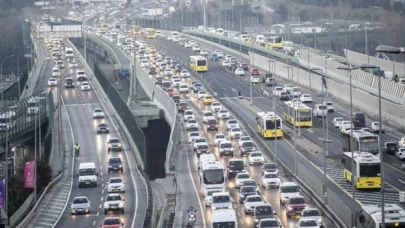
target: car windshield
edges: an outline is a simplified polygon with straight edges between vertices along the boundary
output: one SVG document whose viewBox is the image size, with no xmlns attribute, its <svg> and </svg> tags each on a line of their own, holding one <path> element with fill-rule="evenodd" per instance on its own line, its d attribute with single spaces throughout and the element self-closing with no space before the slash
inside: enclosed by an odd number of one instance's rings
<svg viewBox="0 0 405 228">
<path fill-rule="evenodd" d="M 260 157 L 263 155 L 260 153 L 251 153 L 251 157 Z"/>
<path fill-rule="evenodd" d="M 238 169 L 239 170 L 243 170 L 245 166 L 244 167 L 244 162 L 242 161 L 230 161 L 229 164 L 229 168 L 234 170 Z"/>
<path fill-rule="evenodd" d="M 262 200 L 260 196 L 253 196 L 255 197 L 251 197 L 247 198 L 247 202 L 258 202 L 262 201 Z"/>
<path fill-rule="evenodd" d="M 122 179 L 118 178 L 112 178 L 111 180 L 110 178 L 110 183 L 122 183 Z"/>
<path fill-rule="evenodd" d="M 278 227 L 280 226 L 278 222 L 275 220 L 261 220 L 260 223 L 260 227 L 270 227 L 268 228 Z"/>
<path fill-rule="evenodd" d="M 238 132 L 242 130 L 239 128 L 232 128 L 231 131 L 234 132 Z"/>
<path fill-rule="evenodd" d="M 119 139 L 111 139 L 110 138 L 109 143 L 119 143 Z"/>
<path fill-rule="evenodd" d="M 250 179 L 250 175 L 248 174 L 240 174 L 236 177 L 238 177 L 238 179 Z"/>
<path fill-rule="evenodd" d="M 271 206 L 262 206 L 260 207 L 256 207 L 255 210 L 255 215 L 258 216 L 269 215 L 273 215 L 273 211 Z"/>
<path fill-rule="evenodd" d="M 306 203 L 304 198 L 291 198 L 289 204 L 305 204 Z"/>
<path fill-rule="evenodd" d="M 204 91 L 200 91 L 199 93 L 200 95 L 204 94 L 208 94 Z"/>
<path fill-rule="evenodd" d="M 205 99 L 213 99 L 212 96 L 205 96 Z"/>
<path fill-rule="evenodd" d="M 244 136 L 239 139 L 241 141 L 249 141 L 250 139 L 250 137 L 248 136 Z"/>
<path fill-rule="evenodd" d="M 218 103 L 213 103 L 212 106 L 220 106 L 220 104 Z"/>
<path fill-rule="evenodd" d="M 220 110 L 219 113 L 227 113 L 227 110 Z"/>
<path fill-rule="evenodd" d="M 87 198 L 76 198 L 73 200 L 73 204 L 83 204 L 88 203 L 88 202 Z"/>
<path fill-rule="evenodd" d="M 223 134 L 219 135 L 216 135 L 215 138 L 218 139 L 224 139 L 225 137 L 225 135 L 221 135 Z"/>
<path fill-rule="evenodd" d="M 201 87 L 201 84 L 197 83 L 195 83 L 194 86 L 197 87 Z"/>
<path fill-rule="evenodd" d="M 340 122 L 344 120 L 343 118 L 335 118 L 336 123 L 337 122 Z"/>
<path fill-rule="evenodd" d="M 195 142 L 198 143 L 202 142 L 206 142 L 206 139 L 204 138 L 198 138 L 200 139 L 196 139 Z"/>
<path fill-rule="evenodd" d="M 395 147 L 398 145 L 395 143 L 386 143 L 386 147 Z"/>
<path fill-rule="evenodd" d="M 188 123 L 197 123 L 197 121 L 195 120 L 189 120 Z"/>
<path fill-rule="evenodd" d="M 252 180 L 246 180 L 248 181 L 244 181 L 243 184 L 245 186 L 256 186 L 256 182 Z"/>
<path fill-rule="evenodd" d="M 252 142 L 244 142 L 242 145 L 242 147 L 253 147 L 254 146 Z"/>
<path fill-rule="evenodd" d="M 325 102 L 325 105 L 330 106 L 332 106 L 332 103 L 330 102 Z"/>
<path fill-rule="evenodd" d="M 317 222 L 314 220 L 303 220 L 305 221 L 300 221 L 300 227 L 311 227 L 318 226 Z"/>
<path fill-rule="evenodd" d="M 206 145 L 202 145 L 198 146 L 198 149 L 206 149 L 210 148 Z"/>
<path fill-rule="evenodd" d="M 231 124 L 237 124 L 237 121 L 235 120 L 229 120 L 228 123 Z"/>
<path fill-rule="evenodd" d="M 175 99 L 179 100 L 181 98 L 178 96 L 173 96 L 172 99 L 177 100 Z"/>
<path fill-rule="evenodd" d="M 193 113 L 193 111 L 189 110 L 190 111 L 185 111 L 185 115 L 192 115 Z"/>
<path fill-rule="evenodd" d="M 241 193 L 256 192 L 256 189 L 253 187 L 249 186 L 247 187 L 242 187 L 241 189 Z"/>
<path fill-rule="evenodd" d="M 221 143 L 220 146 L 222 148 L 232 148 L 232 144 L 230 143 Z"/>
<path fill-rule="evenodd" d="M 197 132 L 194 132 L 190 133 L 190 136 L 195 137 L 201 135 Z"/>
<path fill-rule="evenodd" d="M 278 175 L 273 173 L 268 174 L 270 173 L 268 173 L 264 175 L 264 178 L 278 178 Z"/>
<path fill-rule="evenodd" d="M 319 211 L 317 210 L 305 210 L 303 213 L 304 218 L 306 216 L 321 216 Z"/>
<path fill-rule="evenodd" d="M 102 110 L 100 109 L 95 109 L 94 112 L 102 112 Z"/>
<path fill-rule="evenodd" d="M 109 161 L 111 163 L 121 163 L 121 159 L 119 158 L 110 158 Z"/>
<path fill-rule="evenodd" d="M 268 164 L 264 164 L 263 169 L 277 169 L 277 165 L 273 163 L 266 163 Z"/>
<path fill-rule="evenodd" d="M 120 201 L 121 200 L 121 196 L 119 195 L 108 195 L 106 199 L 106 201 Z"/>
<path fill-rule="evenodd" d="M 179 106 L 187 106 L 187 103 L 179 103 Z"/>
<path fill-rule="evenodd" d="M 222 195 L 220 196 L 213 196 L 213 203 L 223 203 L 230 202 L 230 197 L 226 195 Z"/>
<path fill-rule="evenodd" d="M 113 219 L 105 219 L 103 225 L 120 225 L 121 223 L 119 219 L 115 219 L 115 218 Z"/>
<path fill-rule="evenodd" d="M 297 186 L 283 186 L 285 187 L 281 187 L 281 192 L 284 193 L 292 193 L 299 192 L 299 187 Z"/>
<path fill-rule="evenodd" d="M 208 112 L 204 113 L 205 118 L 206 117 L 209 116 L 213 116 L 213 113 L 209 112 Z"/>
</svg>

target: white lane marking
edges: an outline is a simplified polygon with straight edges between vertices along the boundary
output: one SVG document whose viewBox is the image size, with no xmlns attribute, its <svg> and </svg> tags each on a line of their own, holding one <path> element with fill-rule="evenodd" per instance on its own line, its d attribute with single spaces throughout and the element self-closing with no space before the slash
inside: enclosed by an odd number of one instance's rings
<svg viewBox="0 0 405 228">
<path fill-rule="evenodd" d="M 96 223 L 96 221 L 93 221 L 93 227 Z"/>
<path fill-rule="evenodd" d="M 198 204 L 199 202 L 200 211 L 202 216 L 200 217 L 202 217 L 203 225 L 204 228 L 206 227 L 205 216 L 204 217 L 204 212 L 201 202 L 200 198 L 199 193 L 195 184 L 191 171 L 190 163 L 188 155 L 187 157 L 186 155 L 187 159 L 187 163 L 189 171 L 189 175 L 192 181 L 191 181 L 193 185 L 197 198 Z"/>
<path fill-rule="evenodd" d="M 99 207 L 100 209 L 102 206 L 102 204 L 100 204 Z"/>
<path fill-rule="evenodd" d="M 311 129 L 306 129 L 310 132 L 313 133 L 313 130 Z"/>
<path fill-rule="evenodd" d="M 132 223 L 131 227 L 134 227 L 135 223 L 136 216 L 138 209 L 139 195 L 139 191 L 135 184 L 136 181 L 132 172 L 129 172 L 132 180 L 132 184 L 135 190 L 135 210 L 133 216 Z M 111 116 L 107 110 L 103 101 L 96 90 L 94 90 L 94 92 L 100 102 L 101 105 L 105 111 L 105 112 L 111 121 L 112 126 L 114 127 L 115 131 L 119 132 L 117 127 L 112 119 L 110 118 Z M 128 161 L 129 170 L 133 170 L 131 162 Z M 124 150 L 124 152 L 127 159 L 129 157 L 127 151 L 129 150 Z M 73 174 L 73 168 L 72 170 L 72 176 Z M 141 180 L 144 177 L 140 177 Z M 93 88 L 95 87 L 92 84 Z M 135 157 L 134 160 L 136 161 Z M 91 84 L 93 83 L 91 82 L 90 82 Z"/>
<path fill-rule="evenodd" d="M 72 190 L 73 184 L 73 178 L 71 178 L 70 187 L 69 186 L 69 191 L 66 202 L 64 206 L 62 211 L 61 211 L 59 216 L 56 220 L 54 224 L 53 223 L 52 228 L 54 228 L 59 221 L 63 214 L 68 204 L 68 199 L 70 198 Z M 74 137 L 73 130 L 70 118 L 66 108 L 66 106 L 63 99 L 63 96 L 61 96 L 61 102 L 64 107 L 65 105 L 65 110 L 67 117 L 68 122 L 70 127 L 71 135 L 73 142 L 75 142 Z M 72 156 L 71 176 L 72 177 L 74 176 L 74 172 L 75 158 L 76 157 Z M 72 155 L 74 152 L 72 147 L 72 149 Z M 61 113 L 57 113 L 60 115 L 61 115 Z"/>
<path fill-rule="evenodd" d="M 103 201 L 103 197 L 101 197 L 101 201 Z"/>
<path fill-rule="evenodd" d="M 97 212 L 96 216 L 99 216 L 99 212 Z"/>
<path fill-rule="evenodd" d="M 401 180 L 402 179 L 397 179 L 401 184 L 405 184 L 405 181 Z"/>
</svg>

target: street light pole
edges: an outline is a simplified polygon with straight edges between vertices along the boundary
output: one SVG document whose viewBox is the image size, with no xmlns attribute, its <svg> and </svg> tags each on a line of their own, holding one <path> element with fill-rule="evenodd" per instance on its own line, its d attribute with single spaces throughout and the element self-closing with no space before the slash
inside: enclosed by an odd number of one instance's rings
<svg viewBox="0 0 405 228">
<path fill-rule="evenodd" d="M 275 140 L 274 152 L 275 154 L 275 163 L 278 164 L 278 159 L 277 142 L 277 137 L 276 135 Z M 275 77 L 276 69 L 276 61 L 273 59 L 269 59 L 268 61 L 272 63 L 273 63 L 273 65 L 272 69 L 274 70 L 273 75 L 273 77 Z M 274 113 L 275 111 L 275 96 L 276 95 L 272 94 L 272 107 Z M 272 86 L 273 88 L 273 84 L 272 82 Z M 276 126 L 276 124 L 274 125 Z M 276 131 L 276 127 L 275 128 Z M 273 94 L 273 91 L 272 92 Z"/>
</svg>

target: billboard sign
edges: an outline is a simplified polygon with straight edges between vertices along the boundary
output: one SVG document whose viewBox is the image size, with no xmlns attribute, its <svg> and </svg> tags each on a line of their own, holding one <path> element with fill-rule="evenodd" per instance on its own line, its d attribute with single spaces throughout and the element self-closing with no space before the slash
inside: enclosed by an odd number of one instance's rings
<svg viewBox="0 0 405 228">
<path fill-rule="evenodd" d="M 35 167 L 35 163 L 34 161 L 30 161 L 25 163 L 24 172 L 24 188 L 34 188 L 34 183 Z"/>
<path fill-rule="evenodd" d="M 0 207 L 2 207 L 5 211 L 5 204 L 6 198 L 5 200 L 6 195 L 5 194 L 5 179 L 0 179 Z"/>
</svg>

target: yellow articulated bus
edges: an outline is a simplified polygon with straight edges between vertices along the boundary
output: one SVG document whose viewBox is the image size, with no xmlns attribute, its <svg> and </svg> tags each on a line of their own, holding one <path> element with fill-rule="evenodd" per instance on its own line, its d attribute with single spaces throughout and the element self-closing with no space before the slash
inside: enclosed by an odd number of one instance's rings
<svg viewBox="0 0 405 228">
<path fill-rule="evenodd" d="M 269 38 L 269 44 L 272 49 L 283 49 L 284 45 L 283 40 L 283 38 L 279 36 L 274 36 Z"/>
<path fill-rule="evenodd" d="M 194 71 L 199 72 L 204 72 L 208 71 L 208 67 L 207 65 L 208 63 L 206 58 L 202 56 L 190 56 L 190 66 Z"/>
<path fill-rule="evenodd" d="M 299 101 L 288 101 L 284 103 L 284 107 L 283 116 L 285 120 L 286 121 L 297 127 L 311 127 L 313 126 L 312 117 L 312 109 Z"/>
<path fill-rule="evenodd" d="M 134 25 L 133 28 L 133 34 L 140 34 L 141 30 L 141 27 L 138 25 Z"/>
<path fill-rule="evenodd" d="M 281 137 L 283 136 L 282 127 L 282 119 L 277 115 L 273 112 L 258 112 L 256 116 L 257 125 L 257 129 L 260 134 L 265 138 L 276 138 Z"/>
<path fill-rule="evenodd" d="M 352 182 L 352 175 L 353 175 L 356 189 L 381 189 L 380 158 L 368 152 L 355 151 L 352 156 L 352 152 L 344 152 L 342 161 L 344 166 L 344 177 L 348 182 Z M 352 173 L 353 168 L 355 173 Z"/>
<path fill-rule="evenodd" d="M 145 37 L 148 39 L 155 39 L 156 37 L 156 30 L 152 28 L 148 28 L 150 29 L 146 29 L 145 33 Z"/>
</svg>

